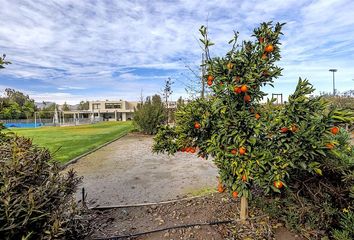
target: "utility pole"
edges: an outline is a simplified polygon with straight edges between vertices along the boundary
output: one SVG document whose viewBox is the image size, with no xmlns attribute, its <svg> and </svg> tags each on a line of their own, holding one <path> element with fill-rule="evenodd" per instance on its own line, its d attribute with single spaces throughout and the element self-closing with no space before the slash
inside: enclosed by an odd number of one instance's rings
<svg viewBox="0 0 354 240">
<path fill-rule="evenodd" d="M 329 71 L 333 73 L 333 96 L 335 96 L 335 72 L 337 72 L 337 69 L 329 69 Z"/>
</svg>

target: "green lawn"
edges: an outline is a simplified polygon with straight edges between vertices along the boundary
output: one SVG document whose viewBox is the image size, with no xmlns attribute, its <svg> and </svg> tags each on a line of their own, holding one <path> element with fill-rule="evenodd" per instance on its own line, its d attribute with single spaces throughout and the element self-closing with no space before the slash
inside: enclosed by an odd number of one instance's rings
<svg viewBox="0 0 354 240">
<path fill-rule="evenodd" d="M 18 135 L 32 138 L 34 143 L 47 148 L 53 153 L 53 158 L 62 163 L 68 162 L 70 160 L 109 141 L 124 135 L 129 132 L 134 128 L 131 122 L 104 122 L 95 124 L 67 127 L 44 127 L 38 128 L 16 129 L 9 130 L 18 134 Z"/>
</svg>

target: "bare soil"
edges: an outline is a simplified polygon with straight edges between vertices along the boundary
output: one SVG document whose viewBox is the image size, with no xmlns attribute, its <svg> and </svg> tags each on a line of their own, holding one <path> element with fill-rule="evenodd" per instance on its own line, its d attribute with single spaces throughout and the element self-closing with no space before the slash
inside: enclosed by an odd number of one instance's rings
<svg viewBox="0 0 354 240">
<path fill-rule="evenodd" d="M 128 134 L 128 135 L 102 148 L 95 152 L 84 157 L 74 164 L 70 165 L 67 169 L 73 168 L 79 175 L 84 177 L 82 187 L 84 187 L 87 194 L 87 201 L 95 205 L 105 205 L 128 204 L 150 202 L 157 202 L 172 199 L 180 198 L 195 194 L 202 189 L 214 188 L 217 184 L 217 170 L 211 160 L 204 160 L 192 154 L 184 153 L 178 153 L 173 156 L 168 156 L 164 154 L 153 154 L 151 151 L 153 141 L 152 137 L 140 134 Z M 81 193 L 78 193 L 78 198 L 81 198 Z"/>
<path fill-rule="evenodd" d="M 94 210 L 94 233 L 87 239 L 100 239 L 104 238 L 121 239 L 133 239 L 146 240 L 167 239 L 204 240 L 211 239 L 215 240 L 236 239 L 262 239 L 293 240 L 300 239 L 283 227 L 283 224 L 272 221 L 260 211 L 254 208 L 250 209 L 250 219 L 242 224 L 238 219 L 239 212 L 238 207 L 240 202 L 231 198 L 226 194 L 220 194 L 216 193 L 207 195 L 203 197 L 190 200 L 177 202 L 168 204 L 126 208 L 119 208 L 107 210 Z M 171 229 L 129 238 L 120 238 L 120 237 L 154 230 L 199 223 L 208 223 L 226 220 L 234 220 L 234 222 L 226 224 L 205 225 Z"/>
</svg>

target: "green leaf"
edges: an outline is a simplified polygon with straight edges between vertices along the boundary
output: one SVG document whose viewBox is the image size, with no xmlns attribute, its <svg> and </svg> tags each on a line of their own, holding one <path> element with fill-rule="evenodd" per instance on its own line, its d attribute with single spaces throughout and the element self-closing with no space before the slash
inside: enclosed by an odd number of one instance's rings
<svg viewBox="0 0 354 240">
<path fill-rule="evenodd" d="M 322 170 L 318 168 L 315 168 L 314 170 L 317 174 L 322 176 L 323 174 L 322 175 Z"/>
</svg>

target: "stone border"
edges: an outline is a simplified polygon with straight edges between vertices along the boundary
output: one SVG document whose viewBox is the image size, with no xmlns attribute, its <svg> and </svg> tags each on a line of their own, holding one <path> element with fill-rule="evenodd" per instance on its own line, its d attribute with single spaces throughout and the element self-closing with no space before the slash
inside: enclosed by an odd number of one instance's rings
<svg viewBox="0 0 354 240">
<path fill-rule="evenodd" d="M 59 166 L 63 169 L 61 170 L 63 170 L 69 166 L 70 165 L 75 163 L 82 158 L 104 147 L 116 141 L 125 136 L 131 132 L 131 130 L 124 133 L 118 137 L 114 138 L 114 139 L 107 142 L 93 149 L 78 156 L 74 158 L 62 165 Z"/>
</svg>

